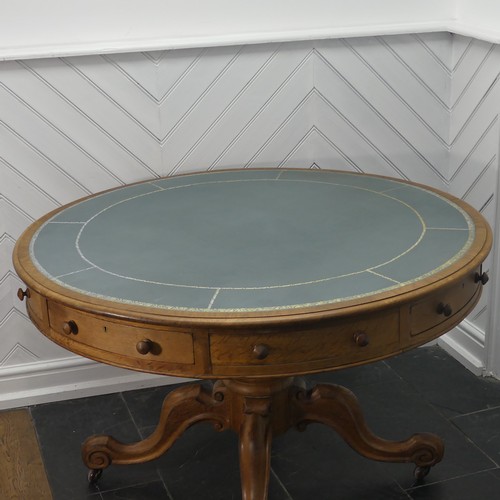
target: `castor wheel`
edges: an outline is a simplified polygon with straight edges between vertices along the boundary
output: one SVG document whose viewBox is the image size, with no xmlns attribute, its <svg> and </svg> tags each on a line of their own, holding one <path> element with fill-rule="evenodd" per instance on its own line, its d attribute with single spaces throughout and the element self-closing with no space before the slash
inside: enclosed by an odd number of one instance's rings
<svg viewBox="0 0 500 500">
<path fill-rule="evenodd" d="M 102 469 L 90 469 L 88 472 L 88 476 L 87 476 L 89 484 L 93 485 L 98 481 L 102 474 Z"/>
<path fill-rule="evenodd" d="M 416 484 L 421 483 L 425 477 L 429 474 L 431 467 L 429 466 L 417 466 L 414 471 L 414 477 L 416 481 Z"/>
</svg>

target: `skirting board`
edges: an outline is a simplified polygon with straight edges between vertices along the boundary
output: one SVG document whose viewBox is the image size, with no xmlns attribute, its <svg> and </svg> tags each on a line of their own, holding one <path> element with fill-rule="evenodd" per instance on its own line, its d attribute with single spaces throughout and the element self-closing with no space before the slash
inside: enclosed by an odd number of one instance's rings
<svg viewBox="0 0 500 500">
<path fill-rule="evenodd" d="M 485 334 L 471 323 L 465 319 L 461 324 L 445 335 L 438 340 L 438 345 L 456 359 L 474 374 L 480 376 L 485 374 Z"/>
<path fill-rule="evenodd" d="M 176 384 L 188 380 L 174 377 L 148 374 L 113 367 L 75 356 L 50 362 L 32 363 L 16 367 L 7 367 L 0 370 L 0 410 L 20 407 L 49 402 L 65 400 L 164 385 Z"/>
</svg>

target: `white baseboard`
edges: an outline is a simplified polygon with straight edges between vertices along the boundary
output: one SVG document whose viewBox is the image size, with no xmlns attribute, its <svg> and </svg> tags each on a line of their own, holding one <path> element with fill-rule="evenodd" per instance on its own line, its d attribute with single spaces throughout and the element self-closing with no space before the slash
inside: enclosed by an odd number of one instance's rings
<svg viewBox="0 0 500 500">
<path fill-rule="evenodd" d="M 92 396 L 103 394 L 178 383 L 187 380 L 174 377 L 148 374 L 114 367 L 75 356 L 68 358 L 46 362 L 38 362 L 0 369 L 0 409 L 6 409 L 63 400 Z"/>
<path fill-rule="evenodd" d="M 485 344 L 485 336 L 484 332 L 465 319 L 461 324 L 445 335 L 439 338 L 438 345 L 441 347 L 473 373 L 477 375 L 483 375 L 485 370 L 485 361 L 486 357 Z"/>
</svg>

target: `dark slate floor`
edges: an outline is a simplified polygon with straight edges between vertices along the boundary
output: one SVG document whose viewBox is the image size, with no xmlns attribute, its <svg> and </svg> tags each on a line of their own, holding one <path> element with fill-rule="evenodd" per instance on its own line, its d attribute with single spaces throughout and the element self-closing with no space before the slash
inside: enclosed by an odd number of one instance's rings
<svg viewBox="0 0 500 500">
<path fill-rule="evenodd" d="M 339 383 L 353 390 L 359 399 L 372 430 L 388 439 L 405 439 L 415 432 L 433 432 L 445 439 L 446 449 L 444 460 L 433 469 L 422 485 L 414 487 L 413 465 L 376 463 L 357 455 L 332 430 L 320 425 L 310 425 L 305 432 L 291 431 L 273 440 L 272 469 L 269 500 L 422 500 L 498 500 L 500 496 L 500 381 L 475 377 L 438 347 L 418 349 L 387 361 L 343 371 L 308 377 L 310 385 L 317 381 Z M 147 436 L 154 428 L 164 395 L 174 387 L 170 386 L 33 406 L 31 412 L 36 427 L 48 477 L 55 500 L 101 499 L 176 500 L 227 500 L 240 498 L 237 446 L 237 436 L 231 432 L 216 433 L 209 424 L 200 424 L 187 431 L 162 458 L 147 464 L 111 467 L 105 470 L 96 487 L 89 487 L 80 455 L 80 444 L 87 436 L 97 433 L 111 434 L 118 439 L 128 442 Z"/>
</svg>

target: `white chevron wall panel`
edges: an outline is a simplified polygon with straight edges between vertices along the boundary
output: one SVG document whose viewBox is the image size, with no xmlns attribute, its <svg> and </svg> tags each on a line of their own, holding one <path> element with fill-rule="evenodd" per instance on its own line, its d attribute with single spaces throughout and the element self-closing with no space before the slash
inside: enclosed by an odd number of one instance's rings
<svg viewBox="0 0 500 500">
<path fill-rule="evenodd" d="M 450 127 L 448 189 L 451 194 L 463 199 L 481 211 L 492 227 L 496 227 L 499 134 L 498 119 L 500 104 L 498 83 L 500 55 L 497 45 L 454 35 L 453 40 L 450 103 Z M 440 341 L 443 346 L 449 348 L 471 368 L 478 373 L 484 370 L 487 359 L 485 348 L 487 343 L 486 332 L 491 331 L 491 314 L 497 309 L 489 307 L 494 285 L 486 286 L 480 301 L 467 320 L 451 333 Z M 493 277 L 495 272 L 492 268 L 493 255 L 489 255 L 483 266 Z"/>
<path fill-rule="evenodd" d="M 443 33 L 241 46 L 0 62 L 0 332 L 3 340 L 0 350 L 0 407 L 71 395 L 83 393 L 114 390 L 125 382 L 131 387 L 160 380 L 109 368 L 102 369 L 58 348 L 36 332 L 14 294 L 20 282 L 12 270 L 11 254 L 15 240 L 29 223 L 50 210 L 89 193 L 143 179 L 195 170 L 236 167 L 293 167 L 338 168 L 400 177 L 430 184 L 462 197 L 478 208 L 494 223 L 496 196 L 498 133 L 498 52 L 495 46 Z M 473 328 L 482 350 L 490 312 L 487 293 L 470 319 L 470 329 L 463 334 L 466 343 Z M 99 382 L 96 373 L 106 379 Z"/>
<path fill-rule="evenodd" d="M 440 101 L 446 104 L 449 99 L 450 83 L 449 79 L 443 79 L 443 73 L 448 74 L 450 69 L 449 65 L 451 45 L 451 38 L 449 34 L 423 34 L 419 36 L 415 35 L 399 35 L 392 37 L 380 37 L 381 41 L 385 44 L 388 51 L 392 53 L 407 70 L 414 75 L 415 79 Z"/>
<path fill-rule="evenodd" d="M 339 155 L 343 157 L 350 166 L 349 170 L 366 171 L 377 174 L 405 178 L 398 165 L 393 162 L 387 151 L 383 151 L 380 144 L 373 142 L 374 138 L 370 138 L 352 122 L 352 118 L 344 114 L 339 108 L 339 104 L 332 101 L 318 91 L 316 99 L 315 118 L 316 126 L 321 137 L 323 146 L 318 152 L 318 156 L 315 160 L 317 164 L 323 168 L 332 168 L 332 160 L 328 157 L 329 151 L 327 145 Z"/>
<path fill-rule="evenodd" d="M 340 114 L 348 120 L 351 127 L 379 150 L 380 154 L 392 168 L 395 175 L 442 187 L 445 179 L 444 173 L 447 155 L 446 143 L 432 132 L 402 97 L 393 90 L 388 83 L 372 66 L 371 59 L 378 59 L 377 49 L 373 51 L 372 58 L 366 60 L 360 56 L 360 51 L 369 52 L 374 46 L 367 41 L 360 40 L 356 51 L 351 42 L 335 40 L 318 43 L 318 56 L 315 66 L 315 87 L 327 101 L 333 104 Z M 426 106 L 436 106 L 430 92 L 421 104 L 422 108 Z M 371 171 L 369 164 L 359 166 L 363 171 Z M 383 44 L 376 48 L 384 53 L 387 49 Z M 399 46 L 400 40 L 396 39 L 394 44 Z M 446 75 L 442 72 L 443 82 Z"/>
<path fill-rule="evenodd" d="M 81 175 L 74 175 L 78 179 L 88 170 L 97 183 L 101 181 L 108 185 L 135 180 L 148 176 L 154 175 L 154 167 L 159 167 L 156 143 L 138 121 L 133 119 L 109 96 L 94 82 L 85 75 L 85 69 L 96 65 L 96 61 L 83 58 L 78 66 L 72 63 L 79 61 L 54 59 L 46 60 L 36 60 L 23 64 L 23 68 L 37 87 L 37 92 L 26 92 L 30 105 L 46 119 L 50 125 L 74 155 L 73 166 Z M 136 98 L 134 94 L 130 92 L 130 99 Z M 122 86 L 118 86 L 119 91 L 123 91 Z M 100 61 L 101 57 L 91 58 Z M 62 161 L 67 162 L 66 156 Z"/>
<path fill-rule="evenodd" d="M 390 39 L 377 38 L 372 40 L 354 39 L 346 42 L 351 49 L 381 83 L 387 87 L 387 99 L 398 99 L 401 103 L 413 116 L 410 123 L 414 122 L 416 117 L 440 143 L 446 145 L 449 131 L 449 124 L 446 113 L 442 112 L 447 110 L 446 92 L 442 91 L 438 94 L 425 84 L 417 72 L 421 66 L 417 66 L 415 70 L 394 50 L 394 41 Z M 435 67 L 434 79 L 440 79 L 441 86 L 446 86 L 449 79 L 449 70 L 441 63 L 437 63 Z M 424 53 L 428 58 L 426 65 L 434 64 L 437 56 L 428 54 L 428 48 L 424 44 Z M 416 37 L 413 46 L 423 45 L 423 41 Z M 447 48 L 449 44 L 449 39 L 440 40 Z"/>
<path fill-rule="evenodd" d="M 189 49 L 178 51 L 161 51 L 145 53 L 123 54 L 115 54 L 104 56 L 104 59 L 114 65 L 125 77 L 138 86 L 151 97 L 153 101 L 159 104 L 182 82 L 184 78 L 209 49 L 201 48 L 197 49 Z M 129 101 L 126 106 L 134 106 Z"/>
<path fill-rule="evenodd" d="M 219 90 L 211 92 L 205 97 L 206 107 L 189 115 L 170 132 L 164 143 L 164 157 L 170 173 L 197 168 L 203 165 L 210 169 L 239 165 L 254 166 L 271 161 L 276 165 L 280 163 L 289 146 L 279 140 L 288 124 L 293 123 L 291 140 L 293 149 L 295 140 L 310 127 L 311 119 L 307 111 L 310 104 L 308 95 L 312 88 L 312 73 L 313 55 L 312 48 L 306 44 L 290 44 L 292 45 L 260 47 L 259 53 L 251 58 L 252 66 L 245 64 L 232 67 L 227 72 Z M 191 137 L 189 130 L 200 130 Z M 198 111 L 204 116 L 204 121 L 199 120 Z M 234 72 L 238 74 L 238 79 L 230 75 Z"/>
<path fill-rule="evenodd" d="M 286 145 L 283 135 L 288 133 L 300 138 L 312 124 L 311 103 L 313 60 L 311 52 L 301 52 L 299 58 L 293 60 L 293 64 L 285 74 L 280 82 L 274 81 L 261 102 L 250 94 L 242 120 L 236 119 L 239 124 L 230 134 L 225 148 L 216 155 L 210 157 L 209 169 L 222 168 L 240 164 L 247 167 L 255 167 L 262 166 L 268 161 L 272 161 L 274 165 L 278 165 L 290 153 L 290 145 Z M 226 121 L 226 130 L 231 131 L 231 121 Z M 262 103 L 258 109 L 252 107 L 253 102 Z M 203 159 L 200 155 L 199 159 L 191 162 L 193 166 Z M 283 144 L 284 150 L 281 154 L 279 144 Z M 306 161 L 311 162 L 313 158 L 311 157 Z"/>
<path fill-rule="evenodd" d="M 450 97 L 450 102 L 453 106 L 458 102 L 468 87 L 473 84 L 478 85 L 484 85 L 484 82 L 475 79 L 475 75 L 479 72 L 492 53 L 496 50 L 496 45 L 479 40 L 454 35 L 452 38 L 453 50 L 453 76 Z"/>
</svg>

